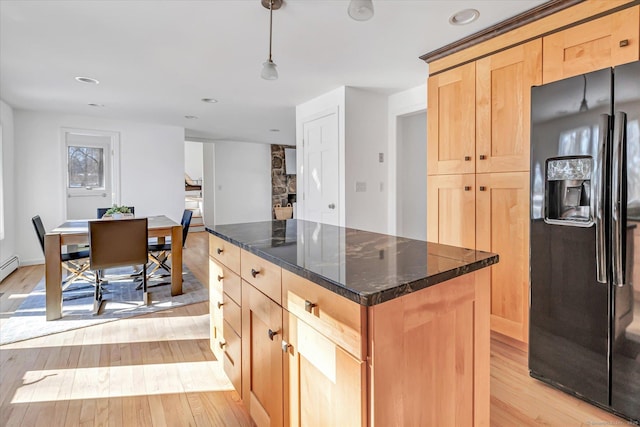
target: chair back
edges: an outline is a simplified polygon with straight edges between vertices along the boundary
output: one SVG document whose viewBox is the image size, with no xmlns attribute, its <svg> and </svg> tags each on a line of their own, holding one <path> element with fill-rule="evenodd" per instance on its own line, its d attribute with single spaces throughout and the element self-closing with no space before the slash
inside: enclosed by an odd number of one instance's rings
<svg viewBox="0 0 640 427">
<path fill-rule="evenodd" d="M 121 266 L 137 265 L 146 264 L 147 259 L 148 219 L 144 218 L 115 220 L 109 221 L 89 221 L 90 270 L 98 270 Z"/>
<path fill-rule="evenodd" d="M 183 213 L 182 219 L 181 222 L 183 234 L 182 233 L 183 241 L 183 248 L 184 246 L 187 238 L 191 220 L 192 218 L 193 212 L 190 210 L 185 209 Z"/>
<path fill-rule="evenodd" d="M 97 219 L 101 219 L 110 208 L 97 208 Z M 135 210 L 133 206 L 128 206 L 128 207 L 132 214 L 135 214 Z"/>
<path fill-rule="evenodd" d="M 32 216 L 32 221 L 43 252 L 43 254 L 45 250 L 44 245 L 46 231 L 43 225 L 41 218 L 37 215 L 33 217 Z"/>
</svg>

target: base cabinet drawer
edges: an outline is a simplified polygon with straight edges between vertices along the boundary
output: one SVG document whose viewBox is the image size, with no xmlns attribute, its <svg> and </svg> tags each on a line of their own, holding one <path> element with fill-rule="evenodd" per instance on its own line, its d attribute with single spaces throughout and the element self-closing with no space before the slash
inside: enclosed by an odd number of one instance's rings
<svg viewBox="0 0 640 427">
<path fill-rule="evenodd" d="M 231 327 L 235 333 L 241 336 L 241 317 L 242 317 L 240 304 L 239 305 L 228 296 L 226 292 L 222 294 L 223 308 L 223 318 L 225 322 L 225 327 Z"/>
<path fill-rule="evenodd" d="M 210 234 L 209 239 L 209 255 L 236 273 L 240 273 L 240 249 L 239 247 L 216 236 Z"/>
<path fill-rule="evenodd" d="M 281 274 L 282 268 L 258 256 L 244 250 L 241 250 L 241 277 L 248 282 L 254 287 L 277 303 L 281 305 Z"/>
<path fill-rule="evenodd" d="M 223 349 L 223 367 L 226 374 L 238 393 L 242 396 L 241 353 L 241 339 L 225 320 L 223 328 L 224 340 L 221 345 Z"/>
</svg>

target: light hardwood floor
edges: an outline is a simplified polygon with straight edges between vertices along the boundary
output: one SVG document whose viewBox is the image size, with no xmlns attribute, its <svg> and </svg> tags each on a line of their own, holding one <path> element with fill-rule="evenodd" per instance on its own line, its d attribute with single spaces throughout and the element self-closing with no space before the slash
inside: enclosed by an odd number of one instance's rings
<svg viewBox="0 0 640 427">
<path fill-rule="evenodd" d="M 33 339 L 0 347 L 0 426 L 250 426 L 251 422 L 209 347 L 208 303 L 204 302 L 189 306 Z M 578 426 L 627 424 L 624 420 L 551 388 L 528 376 L 526 351 L 495 335 L 491 344 L 491 426 Z M 43 276 L 43 266 L 22 267 L 0 284 L 0 327 Z M 190 233 L 184 253 L 184 262 L 204 285 L 208 284 L 208 234 Z"/>
</svg>

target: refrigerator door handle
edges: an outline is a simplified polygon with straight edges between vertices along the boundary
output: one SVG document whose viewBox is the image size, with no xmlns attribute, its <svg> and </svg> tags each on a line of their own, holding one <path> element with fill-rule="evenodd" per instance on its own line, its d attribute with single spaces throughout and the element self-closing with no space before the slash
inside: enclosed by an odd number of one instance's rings
<svg viewBox="0 0 640 427">
<path fill-rule="evenodd" d="M 606 230 L 604 217 L 605 185 L 604 179 L 608 175 L 606 158 L 608 151 L 610 120 L 610 116 L 603 113 L 600 117 L 598 150 L 598 164 L 595 165 L 594 182 L 593 188 L 595 192 L 595 213 L 596 245 L 596 255 L 597 277 L 598 282 L 603 283 L 607 283 L 607 253 Z"/>
<path fill-rule="evenodd" d="M 624 112 L 617 112 L 614 121 L 613 143 L 611 175 L 611 240 L 612 262 L 612 281 L 615 286 L 624 286 L 625 276 L 625 261 L 623 256 L 624 234 L 626 231 L 626 222 L 623 216 L 624 190 L 624 183 L 626 170 L 625 166 L 626 148 L 626 127 L 627 117 Z"/>
</svg>

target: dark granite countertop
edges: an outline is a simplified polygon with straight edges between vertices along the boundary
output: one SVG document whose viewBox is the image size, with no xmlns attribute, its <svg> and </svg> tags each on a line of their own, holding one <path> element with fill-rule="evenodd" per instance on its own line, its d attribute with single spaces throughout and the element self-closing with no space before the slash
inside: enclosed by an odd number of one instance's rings
<svg viewBox="0 0 640 427">
<path fill-rule="evenodd" d="M 324 224 L 301 220 L 291 219 L 249 223 L 219 225 L 206 228 L 209 232 L 292 272 L 362 305 L 371 306 L 480 269 L 498 262 L 498 255 L 485 252 Z"/>
</svg>

